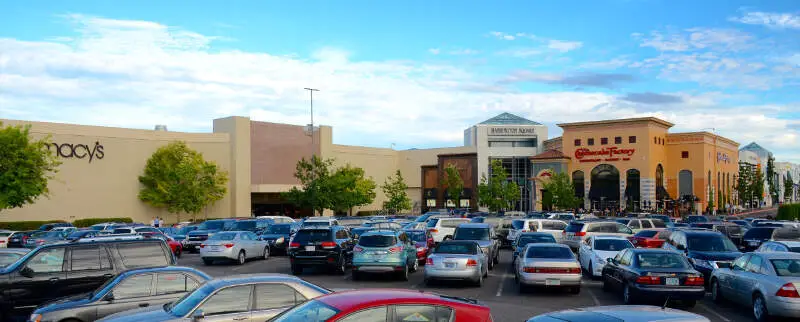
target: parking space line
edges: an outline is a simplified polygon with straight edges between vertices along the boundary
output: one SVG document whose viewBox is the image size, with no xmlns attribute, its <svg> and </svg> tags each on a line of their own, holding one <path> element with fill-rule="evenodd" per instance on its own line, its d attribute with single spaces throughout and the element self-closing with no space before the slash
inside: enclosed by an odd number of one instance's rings
<svg viewBox="0 0 800 322">
<path fill-rule="evenodd" d="M 501 297 L 505 282 L 509 276 L 509 274 L 508 273 L 504 273 L 500 282 L 498 289 L 496 293 L 496 297 Z"/>
<path fill-rule="evenodd" d="M 721 314 L 712 309 L 705 305 L 700 303 L 698 303 L 697 306 L 704 310 L 713 314 L 722 320 L 726 322 L 730 322 L 732 320 L 730 320 Z"/>
<path fill-rule="evenodd" d="M 599 306 L 601 305 L 599 300 L 596 296 L 591 290 L 592 289 L 585 288 L 585 289 L 589 294 L 591 297 L 593 301 L 595 306 Z"/>
</svg>

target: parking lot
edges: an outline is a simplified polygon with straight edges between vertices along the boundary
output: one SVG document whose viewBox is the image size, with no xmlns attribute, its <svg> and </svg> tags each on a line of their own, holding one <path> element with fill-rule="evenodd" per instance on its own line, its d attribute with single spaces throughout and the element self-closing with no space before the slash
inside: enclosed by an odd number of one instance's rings
<svg viewBox="0 0 800 322">
<path fill-rule="evenodd" d="M 489 274 L 482 287 L 465 286 L 460 283 L 442 283 L 427 287 L 423 282 L 422 265 L 419 272 L 411 274 L 408 282 L 381 276 L 376 276 L 353 282 L 349 269 L 346 275 L 333 275 L 329 272 L 306 270 L 300 277 L 311 282 L 333 290 L 367 288 L 391 288 L 416 289 L 454 296 L 474 298 L 489 306 L 496 321 L 522 321 L 539 314 L 557 310 L 598 305 L 622 305 L 622 300 L 618 294 L 602 292 L 601 282 L 584 278 L 581 294 L 571 295 L 564 292 L 544 290 L 520 294 L 510 267 L 511 251 L 503 250 L 500 256 L 500 263 Z M 184 253 L 178 264 L 200 269 L 215 277 L 238 274 L 265 273 L 277 273 L 290 274 L 289 260 L 283 256 L 272 256 L 266 261 L 260 260 L 250 261 L 241 266 L 230 263 L 218 263 L 209 267 L 203 264 L 198 254 Z M 716 305 L 708 297 L 690 311 L 704 316 L 713 321 L 752 321 L 752 315 L 749 308 L 738 308 L 733 304 Z"/>
</svg>

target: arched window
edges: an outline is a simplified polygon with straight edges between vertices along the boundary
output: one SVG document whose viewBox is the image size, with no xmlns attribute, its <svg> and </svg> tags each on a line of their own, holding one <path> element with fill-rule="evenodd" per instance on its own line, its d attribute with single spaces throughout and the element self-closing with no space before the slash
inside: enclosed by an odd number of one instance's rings
<svg viewBox="0 0 800 322">
<path fill-rule="evenodd" d="M 679 190 L 678 197 L 681 198 L 688 196 L 690 197 L 693 196 L 693 176 L 692 171 L 688 170 L 681 170 L 678 177 L 679 185 Z"/>
<path fill-rule="evenodd" d="M 579 171 L 574 171 L 572 174 L 572 179 L 573 185 L 575 189 L 575 196 L 580 199 L 582 200 L 584 199 L 585 191 L 584 187 L 585 182 L 584 175 L 583 171 L 577 170 Z"/>
<path fill-rule="evenodd" d="M 656 175 L 655 173 L 656 179 L 656 187 L 664 187 L 663 168 L 661 164 L 658 164 L 656 170 Z"/>
</svg>

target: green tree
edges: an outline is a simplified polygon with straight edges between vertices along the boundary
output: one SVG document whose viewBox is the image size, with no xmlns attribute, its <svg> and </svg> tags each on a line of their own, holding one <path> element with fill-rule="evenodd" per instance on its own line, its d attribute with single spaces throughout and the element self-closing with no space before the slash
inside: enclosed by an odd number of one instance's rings
<svg viewBox="0 0 800 322">
<path fill-rule="evenodd" d="M 714 196 L 713 191 L 709 191 L 709 196 L 707 207 L 707 213 L 712 213 L 714 209 L 715 204 L 714 203 Z"/>
<path fill-rule="evenodd" d="M 763 173 L 760 168 L 757 168 L 752 177 L 750 190 L 752 195 L 753 200 L 759 208 L 760 207 L 760 203 L 763 199 L 764 195 L 764 183 L 765 179 Z"/>
<path fill-rule="evenodd" d="M 519 186 L 515 183 L 507 180 L 508 174 L 500 160 L 492 160 L 490 166 L 491 170 L 489 179 L 483 174 L 478 185 L 478 202 L 480 206 L 487 207 L 490 211 L 495 212 L 505 208 L 510 208 L 514 203 L 520 199 L 520 195 Z"/>
<path fill-rule="evenodd" d="M 788 202 L 792 201 L 793 193 L 793 184 L 794 186 L 793 180 L 790 173 L 787 172 L 787 173 L 784 180 L 784 197 L 783 195 L 784 200 Z"/>
<path fill-rule="evenodd" d="M 387 178 L 381 188 L 387 199 L 383 204 L 383 208 L 390 211 L 392 213 L 396 213 L 404 210 L 411 209 L 412 206 L 411 201 L 407 194 L 408 187 L 404 181 L 400 170 L 397 170 L 394 176 Z"/>
<path fill-rule="evenodd" d="M 769 197 L 773 204 L 777 204 L 779 196 L 778 195 L 779 182 L 776 181 L 779 180 L 778 176 L 775 171 L 774 162 L 775 160 L 771 153 L 768 157 L 766 170 L 767 174 L 767 182 Z"/>
<path fill-rule="evenodd" d="M 751 167 L 748 165 L 740 162 L 739 170 L 734 189 L 736 190 L 740 203 L 743 206 L 751 203 L 752 196 L 751 191 L 752 185 L 751 181 L 753 176 Z"/>
<path fill-rule="evenodd" d="M 313 155 L 309 161 L 304 158 L 298 161 L 294 175 L 300 182 L 301 188 L 294 187 L 289 191 L 281 194 L 283 198 L 299 207 L 311 208 L 314 216 L 318 210 L 320 214 L 326 209 L 332 209 L 332 204 L 329 181 L 332 175 L 333 159 L 322 159 Z"/>
<path fill-rule="evenodd" d="M 376 184 L 371 177 L 366 177 L 364 169 L 357 167 L 352 167 L 346 164 L 346 166 L 338 168 L 330 178 L 328 182 L 331 204 L 331 209 L 335 211 L 348 211 L 352 216 L 352 208 L 358 206 L 366 205 L 372 203 L 376 195 L 375 190 Z"/>
<path fill-rule="evenodd" d="M 543 188 L 549 192 L 552 196 L 552 205 L 558 209 L 564 210 L 577 208 L 581 201 L 575 195 L 575 189 L 570 177 L 565 173 L 561 172 L 551 176 L 549 180 L 543 183 Z"/>
<path fill-rule="evenodd" d="M 445 175 L 441 184 L 446 187 L 447 191 L 447 197 L 455 203 L 455 207 L 459 207 L 459 203 L 460 197 L 462 193 L 464 184 L 458 169 L 455 164 L 450 163 L 445 168 Z"/>
<path fill-rule="evenodd" d="M 223 198 L 227 191 L 228 173 L 220 170 L 214 162 L 205 161 L 202 154 L 188 147 L 185 142 L 177 141 L 160 148 L 147 160 L 143 175 L 139 176 L 139 182 L 143 185 L 138 195 L 140 200 L 156 208 L 165 208 L 168 212 L 177 214 L 177 220 L 180 221 L 180 213 L 196 214 L 206 207 Z"/>
<path fill-rule="evenodd" d="M 48 181 L 53 179 L 58 170 L 60 163 L 55 154 L 48 149 L 48 138 L 36 140 L 30 138 L 30 126 L 10 126 L 4 127 L 0 121 L 0 210 L 22 207 L 27 204 L 32 204 L 40 196 L 49 196 Z"/>
</svg>

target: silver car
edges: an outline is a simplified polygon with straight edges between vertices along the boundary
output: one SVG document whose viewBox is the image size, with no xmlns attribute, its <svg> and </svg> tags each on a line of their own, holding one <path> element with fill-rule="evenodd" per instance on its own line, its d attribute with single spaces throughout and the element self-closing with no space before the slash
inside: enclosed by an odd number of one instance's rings
<svg viewBox="0 0 800 322">
<path fill-rule="evenodd" d="M 526 322 L 568 322 L 601 321 L 634 322 L 647 322 L 654 321 L 667 322 L 671 321 L 680 322 L 708 322 L 709 319 L 697 314 L 675 309 L 658 307 L 659 306 L 597 306 L 591 307 L 552 312 L 536 316 Z"/>
<path fill-rule="evenodd" d="M 800 318 L 800 295 L 797 290 L 800 286 L 800 254 L 785 252 L 771 252 L 767 253 L 746 253 L 735 260 L 730 268 L 717 268 L 712 273 L 710 283 L 712 299 L 716 301 L 729 300 L 753 309 L 753 315 L 757 321 L 767 321 L 771 315 L 789 317 Z"/>
<path fill-rule="evenodd" d="M 211 280 L 180 299 L 168 305 L 125 311 L 111 315 L 99 321 L 110 322 L 127 322 L 142 321 L 153 322 L 204 321 L 215 322 L 266 321 L 295 305 L 331 292 L 325 289 L 293 276 L 281 274 L 261 274 L 257 275 L 240 275 Z"/>
<path fill-rule="evenodd" d="M 536 244 L 528 244 L 525 248 L 517 257 L 515 271 L 515 279 L 519 286 L 520 293 L 526 291 L 528 287 L 532 286 L 539 287 L 557 287 L 569 288 L 571 293 L 576 294 L 580 293 L 582 272 L 579 263 L 570 248 L 566 245 L 553 243 L 540 243 Z"/>
<path fill-rule="evenodd" d="M 434 248 L 427 258 L 424 270 L 424 280 L 427 285 L 436 280 L 468 280 L 481 287 L 484 278 L 488 276 L 489 256 L 483 252 L 477 242 L 473 241 L 450 241 L 444 241 Z"/>
<path fill-rule="evenodd" d="M 200 245 L 200 255 L 205 265 L 211 265 L 216 260 L 234 260 L 237 264 L 241 265 L 245 263 L 247 259 L 254 258 L 260 258 L 267 259 L 270 254 L 270 249 L 267 241 L 261 240 L 254 233 L 247 231 L 227 231 L 217 233 L 213 235 Z"/>
</svg>

